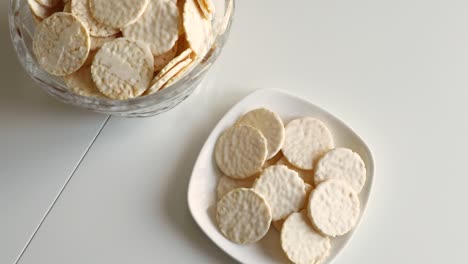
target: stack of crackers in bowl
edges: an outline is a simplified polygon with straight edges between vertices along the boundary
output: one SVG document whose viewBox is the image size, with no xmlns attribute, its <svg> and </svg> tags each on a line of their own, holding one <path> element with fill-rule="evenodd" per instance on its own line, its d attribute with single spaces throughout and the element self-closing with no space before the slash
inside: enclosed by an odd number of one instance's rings
<svg viewBox="0 0 468 264">
<path fill-rule="evenodd" d="M 314 117 L 304 117 L 293 120 L 284 125 L 280 117 L 266 108 L 257 108 L 242 115 L 233 126 L 225 130 L 218 139 L 214 151 L 215 161 L 221 172 L 217 187 L 216 220 L 220 231 L 226 238 L 235 243 L 242 244 L 254 243 L 262 239 L 272 226 L 280 232 L 280 244 L 286 256 L 294 263 L 323 263 L 327 258 L 332 247 L 331 239 L 346 234 L 354 228 L 360 216 L 360 204 L 359 195 L 366 181 L 366 169 L 362 158 L 352 150 L 335 146 L 332 133 L 322 121 Z"/>
<path fill-rule="evenodd" d="M 33 37 L 33 51 L 39 67 L 51 75 L 62 77 L 70 92 L 83 96 L 116 100 L 127 100 L 155 93 L 170 86 L 192 69 L 209 50 L 216 34 L 212 26 L 212 21 L 215 10 L 212 0 L 27 0 L 32 15 L 38 24 Z"/>
</svg>

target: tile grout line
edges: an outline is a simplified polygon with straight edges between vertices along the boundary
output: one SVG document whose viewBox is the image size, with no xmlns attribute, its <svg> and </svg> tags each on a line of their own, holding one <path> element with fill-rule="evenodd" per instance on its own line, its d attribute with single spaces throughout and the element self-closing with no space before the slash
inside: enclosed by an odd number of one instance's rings
<svg viewBox="0 0 468 264">
<path fill-rule="evenodd" d="M 84 153 L 79 160 L 77 164 L 73 170 L 63 186 L 58 194 L 53 201 L 33 233 L 23 249 L 17 258 L 14 263 L 16 264 L 20 261 L 22 257 L 34 238 L 44 222 L 53 208 L 65 189 L 80 166 L 82 162 L 87 155 L 90 150 L 99 136 L 110 119 L 110 115 L 109 114 L 99 130 L 86 149 Z"/>
</svg>

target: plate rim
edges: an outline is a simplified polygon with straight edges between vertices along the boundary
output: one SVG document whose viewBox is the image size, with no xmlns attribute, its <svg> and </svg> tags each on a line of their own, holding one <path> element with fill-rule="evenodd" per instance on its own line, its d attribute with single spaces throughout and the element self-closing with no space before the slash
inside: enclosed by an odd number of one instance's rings
<svg viewBox="0 0 468 264">
<path fill-rule="evenodd" d="M 280 89 L 268 88 L 264 88 L 255 90 L 244 97 L 231 106 L 228 111 L 226 111 L 213 127 L 204 142 L 202 147 L 198 153 L 190 175 L 190 178 L 187 190 L 187 202 L 191 216 L 197 225 L 210 240 L 213 243 L 221 250 L 233 259 L 237 261 L 241 261 L 237 257 L 233 256 L 230 252 L 225 250 L 215 241 L 212 238 L 199 222 L 195 214 L 192 206 L 191 195 L 190 195 L 193 183 L 194 171 L 201 159 L 201 153 L 203 153 L 208 146 L 207 142 L 212 136 L 222 120 L 240 105 L 249 98 L 263 93 L 270 94 L 277 94 L 281 96 L 286 96 L 310 105 L 321 110 L 326 114 L 334 118 L 342 125 L 350 129 L 351 132 L 355 135 L 357 139 L 361 141 L 366 152 L 369 153 L 369 163 L 367 170 L 371 172 L 369 175 L 373 175 L 367 181 L 369 191 L 365 202 L 366 206 L 353 229 L 350 237 L 345 241 L 341 250 L 337 252 L 335 256 L 331 259 L 329 259 L 329 264 L 334 262 L 336 259 L 349 244 L 354 237 L 355 233 L 359 228 L 362 221 L 366 213 L 372 196 L 375 179 L 376 166 L 374 156 L 367 142 L 363 140 L 359 134 L 354 129 L 354 128 L 347 124 L 340 118 L 328 111 L 322 107 L 315 104 L 308 100 Z"/>
</svg>

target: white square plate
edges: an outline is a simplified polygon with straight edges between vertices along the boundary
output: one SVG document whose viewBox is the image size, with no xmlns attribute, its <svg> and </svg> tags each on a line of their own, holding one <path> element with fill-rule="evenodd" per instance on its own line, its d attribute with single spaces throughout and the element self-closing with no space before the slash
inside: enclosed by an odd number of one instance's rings
<svg viewBox="0 0 468 264">
<path fill-rule="evenodd" d="M 268 234 L 259 242 L 248 245 L 238 245 L 226 239 L 220 232 L 215 221 L 216 187 L 220 173 L 216 165 L 213 154 L 216 141 L 222 132 L 227 128 L 233 125 L 238 118 L 247 111 L 260 107 L 265 107 L 277 113 L 286 125 L 291 119 L 307 116 L 316 117 L 324 122 L 331 130 L 337 147 L 344 147 L 352 149 L 360 155 L 365 163 L 367 170 L 367 178 L 365 186 L 360 194 L 361 206 L 361 218 L 367 206 L 374 175 L 374 164 L 371 152 L 363 140 L 346 124 L 326 111 L 303 99 L 277 90 L 264 89 L 256 91 L 246 97 L 230 109 L 218 123 L 206 141 L 194 166 L 188 190 L 188 202 L 191 213 L 196 222 L 209 238 L 223 250 L 235 259 L 243 263 L 289 263 L 288 259 L 282 251 L 280 243 L 279 234 L 274 228 L 270 228 Z M 356 230 L 358 226 L 353 230 L 344 236 L 332 239 L 332 249 L 330 255 L 325 263 L 330 263 L 348 243 Z"/>
</svg>

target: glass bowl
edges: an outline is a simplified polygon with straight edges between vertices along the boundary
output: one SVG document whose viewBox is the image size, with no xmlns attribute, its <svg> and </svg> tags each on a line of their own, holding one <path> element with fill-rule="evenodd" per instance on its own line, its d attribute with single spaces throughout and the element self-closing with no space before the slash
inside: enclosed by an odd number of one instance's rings
<svg viewBox="0 0 468 264">
<path fill-rule="evenodd" d="M 9 25 L 11 38 L 20 62 L 26 71 L 37 84 L 48 93 L 59 100 L 72 105 L 98 112 L 117 116 L 134 117 L 144 117 L 156 115 L 162 113 L 171 109 L 190 96 L 194 90 L 200 83 L 207 72 L 219 56 L 228 38 L 233 19 L 235 0 L 213 0 L 216 10 L 212 21 L 214 34 L 211 43 L 211 47 L 205 55 L 199 58 L 199 62 L 187 73 L 183 77 L 166 88 L 159 91 L 153 94 L 128 100 L 115 100 L 104 98 L 100 98 L 86 97 L 75 94 L 68 90 L 61 78 L 53 76 L 42 70 L 38 65 L 32 50 L 32 41 L 36 24 L 28 6 L 27 0 L 11 0 L 9 10 Z"/>
</svg>

